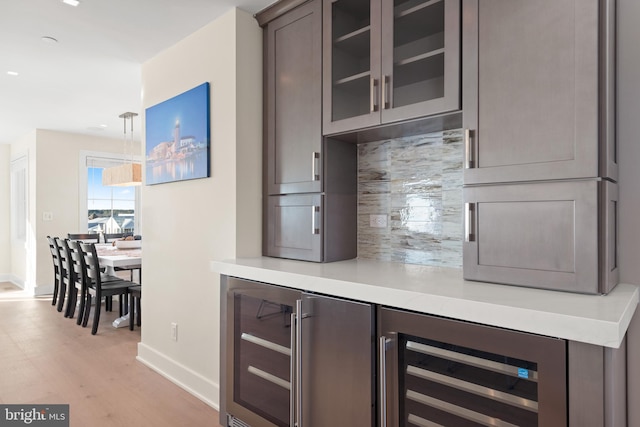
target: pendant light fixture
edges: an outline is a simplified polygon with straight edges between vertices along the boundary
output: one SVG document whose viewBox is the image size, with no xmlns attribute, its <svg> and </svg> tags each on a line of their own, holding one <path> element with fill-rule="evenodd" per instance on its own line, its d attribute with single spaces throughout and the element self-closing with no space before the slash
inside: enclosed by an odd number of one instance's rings
<svg viewBox="0 0 640 427">
<path fill-rule="evenodd" d="M 118 116 L 124 120 L 124 137 L 125 157 L 127 150 L 127 146 L 130 145 L 130 152 L 131 154 L 130 161 L 118 166 L 103 169 L 102 184 L 105 186 L 134 186 L 141 185 L 142 181 L 141 164 L 133 162 L 133 147 L 134 143 L 133 136 L 133 118 L 139 114 L 131 112 L 126 112 Z M 127 140 L 127 120 L 131 121 L 130 143 Z"/>
</svg>

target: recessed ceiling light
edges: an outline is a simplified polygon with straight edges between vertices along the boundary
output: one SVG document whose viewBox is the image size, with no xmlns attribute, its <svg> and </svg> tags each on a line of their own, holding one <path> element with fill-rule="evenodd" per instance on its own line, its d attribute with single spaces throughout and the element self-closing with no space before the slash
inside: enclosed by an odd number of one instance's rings
<svg viewBox="0 0 640 427">
<path fill-rule="evenodd" d="M 79 5 L 80 1 L 78 0 L 62 0 L 62 2 L 69 5 L 74 6 L 74 7 Z"/>
<path fill-rule="evenodd" d="M 14 76 L 18 76 L 19 74 L 18 72 L 14 71 L 7 71 L 6 73 L 9 75 Z"/>
<path fill-rule="evenodd" d="M 49 36 L 42 36 L 41 39 L 42 42 L 49 44 L 54 44 L 58 43 L 58 40 L 56 38 Z"/>
<path fill-rule="evenodd" d="M 109 127 L 105 124 L 101 124 L 100 127 L 104 128 Z"/>
</svg>

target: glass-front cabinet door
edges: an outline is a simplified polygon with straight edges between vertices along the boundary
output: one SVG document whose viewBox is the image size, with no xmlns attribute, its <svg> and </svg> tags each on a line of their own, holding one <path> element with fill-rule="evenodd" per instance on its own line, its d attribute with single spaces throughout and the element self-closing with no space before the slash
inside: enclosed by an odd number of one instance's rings
<svg viewBox="0 0 640 427">
<path fill-rule="evenodd" d="M 383 123 L 457 110 L 460 108 L 460 0 L 395 0 L 382 2 L 382 53 L 383 51 L 381 86 L 383 103 L 381 113 Z"/>
<path fill-rule="evenodd" d="M 362 0 L 325 0 L 323 6 L 323 70 L 324 134 L 377 125 L 380 120 L 380 92 L 380 5 L 378 1 Z"/>
<path fill-rule="evenodd" d="M 457 110 L 460 106 L 460 0 L 325 0 L 323 7 L 323 69 L 324 89 L 323 134 L 330 134 L 365 128 L 386 123 Z"/>
</svg>

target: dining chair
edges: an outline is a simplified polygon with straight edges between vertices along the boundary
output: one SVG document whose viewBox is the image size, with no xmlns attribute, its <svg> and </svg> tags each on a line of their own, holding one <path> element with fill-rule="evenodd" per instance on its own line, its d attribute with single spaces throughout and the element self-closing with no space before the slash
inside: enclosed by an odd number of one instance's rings
<svg viewBox="0 0 640 427">
<path fill-rule="evenodd" d="M 55 237 L 47 236 L 48 241 L 53 263 L 54 271 L 54 287 L 52 299 L 52 305 L 55 306 L 58 301 L 62 281 L 60 261 L 60 250 L 56 242 Z M 62 307 L 58 308 L 58 312 L 62 310 Z"/>
<path fill-rule="evenodd" d="M 75 234 L 71 233 L 68 233 L 68 239 L 76 241 L 91 242 L 98 243 L 100 234 L 95 233 L 79 233 Z"/>
<path fill-rule="evenodd" d="M 68 243 L 69 239 L 60 239 L 59 237 L 56 241 L 60 249 L 60 256 L 62 269 L 64 274 L 63 281 L 66 292 L 66 308 L 64 313 L 64 317 L 71 318 L 75 315 L 75 311 L 77 303 L 78 285 L 78 278 L 76 269 L 74 267 L 72 259 L 72 254 Z"/>
<path fill-rule="evenodd" d="M 86 297 L 85 301 L 82 326 L 85 327 L 88 322 L 92 298 L 95 297 L 95 305 L 92 329 L 92 336 L 97 333 L 100 317 L 102 297 L 108 298 L 116 295 L 121 298 L 120 311 L 120 315 L 123 315 L 123 306 L 122 301 L 128 295 L 129 287 L 137 284 L 130 281 L 120 279 L 103 282 L 103 275 L 100 269 L 99 261 L 94 243 L 85 243 L 81 241 L 76 243 L 79 249 L 83 281 L 86 291 Z"/>
<path fill-rule="evenodd" d="M 68 317 L 70 307 L 69 302 L 73 290 L 69 289 L 69 273 L 68 269 L 69 265 L 67 257 L 68 255 L 65 246 L 65 240 L 55 236 L 54 241 L 59 251 L 59 259 L 60 277 L 57 309 L 60 313 L 64 309 L 64 317 Z M 64 308 L 65 303 L 67 303 L 66 308 Z"/>
</svg>

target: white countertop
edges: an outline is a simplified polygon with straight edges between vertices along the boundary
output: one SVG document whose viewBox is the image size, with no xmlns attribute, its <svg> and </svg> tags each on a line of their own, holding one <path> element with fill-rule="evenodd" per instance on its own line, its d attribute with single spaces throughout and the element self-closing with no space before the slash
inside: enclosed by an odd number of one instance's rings
<svg viewBox="0 0 640 427">
<path fill-rule="evenodd" d="M 265 257 L 210 262 L 212 271 L 222 274 L 298 289 L 478 323 L 609 347 L 619 348 L 639 301 L 638 286 L 620 283 L 606 296 L 585 295 L 468 281 L 462 279 L 462 271 L 458 269 L 444 268 L 364 260 L 351 260 L 324 264 Z"/>
</svg>

